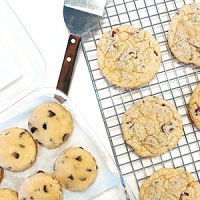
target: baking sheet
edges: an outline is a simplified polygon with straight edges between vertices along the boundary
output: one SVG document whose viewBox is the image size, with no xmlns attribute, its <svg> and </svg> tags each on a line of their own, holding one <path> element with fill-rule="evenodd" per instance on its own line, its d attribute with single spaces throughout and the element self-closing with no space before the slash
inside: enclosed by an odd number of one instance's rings
<svg viewBox="0 0 200 200">
<path fill-rule="evenodd" d="M 87 189 L 81 192 L 72 192 L 68 190 L 64 189 L 63 190 L 64 199 L 72 199 L 86 200 L 91 198 L 100 200 L 101 199 L 110 199 L 111 194 L 116 195 L 115 198 L 120 200 L 125 198 L 124 190 L 118 177 L 113 174 L 106 164 L 106 156 L 104 152 L 103 154 L 96 144 L 95 137 L 90 137 L 87 132 L 87 127 L 86 129 L 81 121 L 80 125 L 79 120 L 80 118 L 78 113 L 73 108 L 69 101 L 64 101 L 66 102 L 62 105 L 69 110 L 73 117 L 74 121 L 74 128 L 72 134 L 68 140 L 62 145 L 58 148 L 54 149 L 48 149 L 39 145 L 38 146 L 38 154 L 36 158 L 36 162 L 28 169 L 22 172 L 11 172 L 5 169 L 5 174 L 4 178 L 1 183 L 0 187 L 2 188 L 6 187 L 18 191 L 21 184 L 28 176 L 35 173 L 40 170 L 49 173 L 53 173 L 53 164 L 60 152 L 70 146 L 82 147 L 86 150 L 92 153 L 96 160 L 99 169 L 98 174 L 93 184 Z M 51 96 L 45 96 L 45 95 L 32 100 L 32 102 L 26 102 L 29 105 L 25 109 L 18 112 L 16 116 L 12 116 L 12 118 L 8 119 L 0 124 L 0 131 L 1 131 L 10 127 L 17 127 L 24 128 L 28 130 L 28 119 L 32 110 L 38 105 L 42 103 L 52 101 L 57 101 Z M 12 106 L 7 113 L 12 112 Z M 20 102 L 18 102 L 18 107 L 20 107 Z M 22 104 L 26 103 L 22 100 Z"/>
</svg>

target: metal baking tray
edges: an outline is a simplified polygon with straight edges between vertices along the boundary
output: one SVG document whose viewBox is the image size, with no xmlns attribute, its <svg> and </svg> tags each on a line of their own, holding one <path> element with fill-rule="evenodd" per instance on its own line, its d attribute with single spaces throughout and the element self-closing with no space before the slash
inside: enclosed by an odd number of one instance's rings
<svg viewBox="0 0 200 200">
<path fill-rule="evenodd" d="M 103 18 L 100 22 L 98 27 L 86 35 L 82 40 L 82 47 L 87 63 L 91 79 L 102 116 L 116 163 L 125 179 L 131 187 L 132 192 L 135 194 L 137 199 L 139 199 L 139 190 L 143 181 L 148 177 L 156 170 L 164 167 L 183 168 L 192 174 L 200 184 L 200 131 L 194 125 L 189 117 L 188 106 L 188 102 L 193 90 L 199 82 L 200 76 L 199 69 L 193 65 L 180 63 L 171 53 L 167 42 L 167 36 L 170 21 L 177 10 L 184 5 L 196 1 L 187 0 L 112 0 L 107 3 Z M 159 70 L 153 79 L 148 83 L 135 89 L 124 89 L 110 84 L 101 74 L 97 61 L 97 44 L 103 33 L 121 24 L 130 24 L 148 31 L 156 38 L 160 45 L 162 58 Z M 135 154 L 126 144 L 123 139 L 121 126 L 122 120 L 122 116 L 127 109 L 134 103 L 149 95 L 154 95 L 159 96 L 175 105 L 181 115 L 183 123 L 183 135 L 178 144 L 178 146 L 162 155 L 150 158 L 142 158 Z"/>
</svg>

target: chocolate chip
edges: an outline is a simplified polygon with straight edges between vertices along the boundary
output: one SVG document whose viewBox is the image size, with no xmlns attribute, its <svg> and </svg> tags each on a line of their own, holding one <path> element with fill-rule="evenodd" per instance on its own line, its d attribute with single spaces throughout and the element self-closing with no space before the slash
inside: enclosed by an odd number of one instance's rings
<svg viewBox="0 0 200 200">
<path fill-rule="evenodd" d="M 32 134 L 33 133 L 38 129 L 36 127 L 32 127 L 31 130 Z"/>
<path fill-rule="evenodd" d="M 23 134 L 25 134 L 25 132 L 21 132 L 19 136 L 22 137 Z"/>
<path fill-rule="evenodd" d="M 158 55 L 158 54 L 155 50 L 154 53 L 157 57 Z"/>
<path fill-rule="evenodd" d="M 131 129 L 134 127 L 134 124 L 133 124 L 128 128 Z"/>
<path fill-rule="evenodd" d="M 40 170 L 38 171 L 36 172 L 38 173 L 44 173 L 44 171 Z"/>
<path fill-rule="evenodd" d="M 183 196 L 189 196 L 189 193 L 187 192 L 183 192 L 180 197 L 181 200 Z"/>
<path fill-rule="evenodd" d="M 185 196 L 189 196 L 189 193 L 185 192 L 184 193 Z"/>
<path fill-rule="evenodd" d="M 79 180 L 84 181 L 86 180 L 86 178 L 82 178 Z"/>
<path fill-rule="evenodd" d="M 133 57 L 137 59 L 139 51 L 137 50 L 134 52 L 129 52 L 129 55 L 133 55 Z"/>
<path fill-rule="evenodd" d="M 19 153 L 15 152 L 12 154 L 17 160 L 20 156 Z"/>
<path fill-rule="evenodd" d="M 18 145 L 22 148 L 25 148 L 25 146 L 21 144 Z"/>
<path fill-rule="evenodd" d="M 96 169 L 98 169 L 98 166 L 96 164 Z"/>
<path fill-rule="evenodd" d="M 83 147 L 79 147 L 79 148 L 84 149 Z"/>
<path fill-rule="evenodd" d="M 63 142 L 67 140 L 69 136 L 69 134 L 64 134 L 62 138 L 62 140 Z"/>
<path fill-rule="evenodd" d="M 47 129 L 47 124 L 45 122 L 43 125 L 43 129 L 47 130 L 45 129 Z"/>
<path fill-rule="evenodd" d="M 75 158 L 77 161 L 82 161 L 82 157 L 80 156 L 79 156 Z"/>
<path fill-rule="evenodd" d="M 114 37 L 116 33 L 115 31 L 112 31 L 112 37 Z"/>
<path fill-rule="evenodd" d="M 34 197 L 30 196 L 30 199 L 33 200 L 34 200 Z"/>
<path fill-rule="evenodd" d="M 117 49 L 118 50 L 117 46 L 113 43 L 113 47 Z"/>
<path fill-rule="evenodd" d="M 47 186 L 45 184 L 43 188 L 44 192 L 48 193 Z"/>
<path fill-rule="evenodd" d="M 200 47 L 194 46 L 195 47 L 197 52 L 200 52 Z"/>
<path fill-rule="evenodd" d="M 89 172 L 92 172 L 92 170 L 90 169 L 85 169 Z"/>
<path fill-rule="evenodd" d="M 73 176 L 71 174 L 68 178 L 72 180 L 73 180 Z"/>
<path fill-rule="evenodd" d="M 166 133 L 170 131 L 174 130 L 174 128 L 172 122 L 168 122 L 170 123 L 164 123 L 161 127 L 162 132 Z"/>
<path fill-rule="evenodd" d="M 161 105 L 164 107 L 167 105 L 163 104 Z"/>
<path fill-rule="evenodd" d="M 48 113 L 49 111 L 49 117 L 52 117 L 56 115 L 53 111 L 49 110 Z"/>
<path fill-rule="evenodd" d="M 200 114 L 200 107 L 199 107 L 195 109 L 196 116 Z"/>
</svg>

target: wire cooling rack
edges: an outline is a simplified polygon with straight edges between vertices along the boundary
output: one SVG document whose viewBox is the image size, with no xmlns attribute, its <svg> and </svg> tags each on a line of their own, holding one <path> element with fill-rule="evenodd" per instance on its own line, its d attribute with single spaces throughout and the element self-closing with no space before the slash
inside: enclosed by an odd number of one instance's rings
<svg viewBox="0 0 200 200">
<path fill-rule="evenodd" d="M 121 172 L 134 194 L 138 197 L 139 192 L 142 182 L 156 170 L 164 167 L 183 168 L 192 174 L 199 183 L 200 181 L 200 131 L 194 125 L 189 117 L 188 108 L 188 102 L 192 92 L 199 81 L 200 76 L 199 71 L 193 65 L 180 63 L 171 53 L 167 41 L 167 36 L 170 21 L 177 10 L 185 4 L 196 2 L 189 0 L 115 0 L 111 0 L 107 5 L 102 19 L 98 27 L 83 38 L 82 45 L 91 78 L 109 139 L 113 152 L 115 160 Z M 133 90 L 120 88 L 111 84 L 101 75 L 97 61 L 97 44 L 102 34 L 112 28 L 122 24 L 130 24 L 150 32 L 157 40 L 160 46 L 162 59 L 159 70 L 154 79 L 147 84 Z M 182 138 L 178 144 L 178 146 L 162 155 L 150 158 L 143 158 L 136 155 L 126 144 L 123 139 L 121 126 L 122 116 L 127 109 L 134 103 L 149 95 L 154 95 L 159 96 L 175 105 L 181 115 L 183 123 L 183 134 Z"/>
</svg>

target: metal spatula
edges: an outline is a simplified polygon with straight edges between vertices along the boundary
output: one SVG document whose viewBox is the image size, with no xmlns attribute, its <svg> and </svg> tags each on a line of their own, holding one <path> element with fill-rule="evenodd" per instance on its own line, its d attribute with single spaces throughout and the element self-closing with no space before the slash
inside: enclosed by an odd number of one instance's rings
<svg viewBox="0 0 200 200">
<path fill-rule="evenodd" d="M 103 14 L 103 12 L 106 2 L 106 0 L 65 0 L 63 10 L 63 14 L 65 23 L 71 34 L 70 34 L 62 66 L 59 78 L 57 85 L 57 88 L 68 94 L 68 92 L 72 75 L 74 67 L 76 57 L 80 41 L 81 41 L 81 36 L 88 32 L 96 27 Z"/>
</svg>

